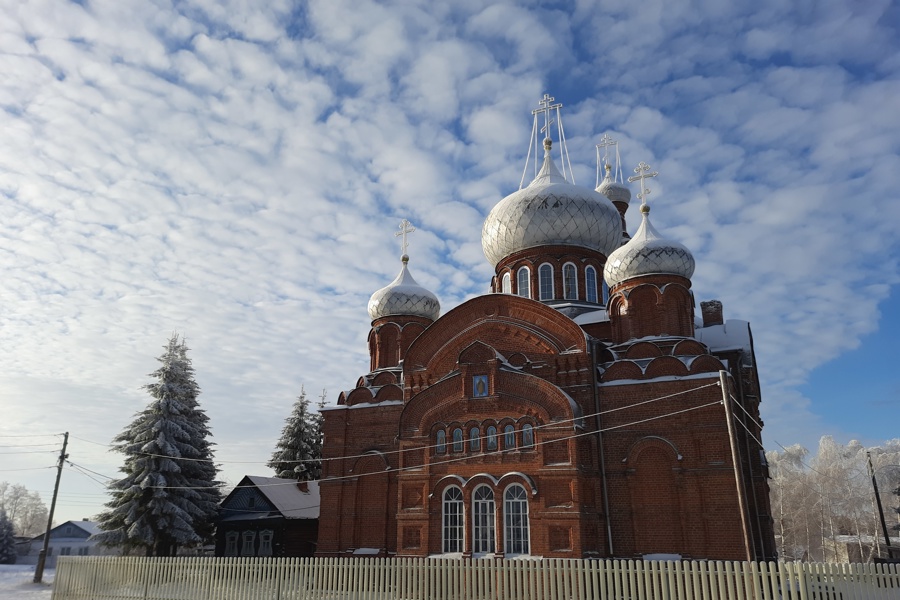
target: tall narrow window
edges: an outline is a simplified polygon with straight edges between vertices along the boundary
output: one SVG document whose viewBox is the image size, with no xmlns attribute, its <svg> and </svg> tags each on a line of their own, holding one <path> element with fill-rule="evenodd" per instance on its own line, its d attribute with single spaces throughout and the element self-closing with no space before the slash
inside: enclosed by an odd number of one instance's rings
<svg viewBox="0 0 900 600">
<path fill-rule="evenodd" d="M 455 428 L 452 433 L 453 441 L 453 452 L 462 452 L 464 448 L 463 435 L 463 431 L 459 428 Z"/>
<path fill-rule="evenodd" d="M 255 548 L 254 544 L 255 536 L 255 531 L 245 531 L 242 535 L 243 542 L 241 552 L 241 556 L 255 556 Z"/>
<path fill-rule="evenodd" d="M 473 553 L 480 554 L 496 552 L 495 538 L 495 511 L 494 492 L 488 487 L 483 485 L 476 488 L 473 494 Z"/>
<path fill-rule="evenodd" d="M 539 267 L 539 296 L 540 300 L 550 300 L 554 298 L 553 279 L 553 269 L 551 265 L 545 263 Z"/>
<path fill-rule="evenodd" d="M 566 263 L 563 268 L 564 298 L 570 300 L 576 300 L 578 297 L 576 268 L 574 264 L 570 263 Z"/>
<path fill-rule="evenodd" d="M 469 448 L 471 452 L 478 452 L 480 449 L 480 431 L 478 427 L 474 427 L 470 429 L 469 436 Z"/>
<path fill-rule="evenodd" d="M 264 530 L 260 532 L 260 539 L 259 556 L 273 556 L 273 542 L 274 532 L 271 530 Z"/>
<path fill-rule="evenodd" d="M 516 445 L 515 440 L 515 429 L 513 425 L 509 424 L 504 427 L 504 448 L 508 450 L 511 449 L 515 449 Z"/>
<path fill-rule="evenodd" d="M 529 448 L 533 447 L 534 443 L 534 438 L 533 427 L 529 424 L 525 424 L 522 428 L 522 444 L 523 448 Z"/>
<path fill-rule="evenodd" d="M 498 442 L 497 429 L 493 426 L 489 426 L 486 431 L 487 447 L 487 451 L 493 451 L 497 450 Z"/>
<path fill-rule="evenodd" d="M 527 493 L 521 485 L 515 484 L 507 488 L 504 495 L 504 537 L 505 541 L 504 548 L 506 556 L 523 555 L 529 554 L 529 526 Z"/>
<path fill-rule="evenodd" d="M 602 280 L 602 300 L 603 304 L 607 304 L 608 303 L 609 295 L 609 288 L 605 280 L 606 279 Z"/>
<path fill-rule="evenodd" d="M 585 268 L 585 278 L 586 298 L 587 302 L 598 303 L 597 286 L 597 279 L 596 270 L 591 265 Z"/>
<path fill-rule="evenodd" d="M 436 454 L 444 454 L 446 451 L 446 433 L 442 430 L 438 430 L 436 436 Z"/>
<path fill-rule="evenodd" d="M 517 273 L 517 295 L 527 298 L 531 298 L 530 289 L 530 270 L 526 267 L 521 267 Z"/>
<path fill-rule="evenodd" d="M 238 543 L 239 533 L 235 531 L 230 531 L 226 533 L 225 556 L 238 556 Z"/>
<path fill-rule="evenodd" d="M 463 497 L 461 490 L 455 487 L 450 487 L 443 493 L 442 522 L 442 552 L 447 553 L 455 553 L 462 552 L 464 548 L 463 543 L 464 526 Z"/>
<path fill-rule="evenodd" d="M 509 272 L 505 272 L 502 277 L 502 282 L 501 289 L 502 293 L 506 293 L 507 294 L 511 293 L 511 277 Z"/>
</svg>

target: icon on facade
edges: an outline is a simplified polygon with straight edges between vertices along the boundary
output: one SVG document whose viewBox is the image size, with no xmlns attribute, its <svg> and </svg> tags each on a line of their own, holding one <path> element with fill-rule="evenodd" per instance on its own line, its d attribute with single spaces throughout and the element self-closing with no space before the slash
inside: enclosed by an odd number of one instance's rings
<svg viewBox="0 0 900 600">
<path fill-rule="evenodd" d="M 484 397 L 488 395 L 488 379 L 487 375 L 478 375 L 473 377 L 473 393 L 474 397 Z"/>
</svg>

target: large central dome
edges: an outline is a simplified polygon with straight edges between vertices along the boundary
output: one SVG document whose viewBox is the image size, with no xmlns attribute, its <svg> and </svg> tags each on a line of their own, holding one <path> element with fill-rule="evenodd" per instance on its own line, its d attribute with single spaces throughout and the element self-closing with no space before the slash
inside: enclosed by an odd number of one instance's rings
<svg viewBox="0 0 900 600">
<path fill-rule="evenodd" d="M 571 184 L 560 174 L 551 157 L 549 140 L 545 140 L 545 157 L 541 170 L 528 186 L 506 197 L 491 210 L 483 225 L 482 244 L 485 255 L 494 267 L 506 257 L 521 250 L 546 245 L 564 245 L 584 247 L 598 251 L 607 256 L 622 244 L 622 224 L 620 214 L 608 199 L 596 191 Z"/>
</svg>

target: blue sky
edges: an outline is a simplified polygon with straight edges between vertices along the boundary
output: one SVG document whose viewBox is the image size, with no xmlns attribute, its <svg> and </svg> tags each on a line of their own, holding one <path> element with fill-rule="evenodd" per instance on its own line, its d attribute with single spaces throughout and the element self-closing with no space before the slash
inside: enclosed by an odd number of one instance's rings
<svg viewBox="0 0 900 600">
<path fill-rule="evenodd" d="M 726 317 L 751 321 L 763 387 L 764 440 L 769 450 L 799 442 L 813 449 L 822 434 L 873 445 L 898 435 L 900 380 L 891 360 L 898 324 L 900 144 L 900 8 L 886 0 L 783 3 L 779 1 L 515 2 L 221 2 L 0 0 L 0 333 L 0 445 L 58 443 L 55 433 L 71 432 L 70 460 L 91 472 L 65 472 L 58 520 L 93 516 L 103 503 L 102 475 L 114 476 L 122 460 L 104 447 L 148 401 L 141 388 L 172 330 L 186 335 L 226 479 L 234 484 L 244 473 L 267 474 L 264 464 L 301 385 L 315 397 L 325 388 L 330 403 L 368 369 L 366 303 L 372 292 L 390 282 L 399 270 L 397 224 L 405 217 L 418 229 L 410 238 L 411 272 L 439 296 L 444 311 L 486 290 L 492 273 L 479 245 L 482 220 L 492 206 L 519 186 L 536 101 L 547 92 L 561 102 L 576 183 L 594 185 L 594 146 L 605 132 L 617 139 L 626 170 L 645 160 L 659 172 L 651 197 L 655 227 L 692 250 L 698 265 L 692 282 L 697 300 L 721 299 Z M 53 446 L 3 447 L 0 477 L 49 494 L 53 483 Z M 633 208 L 628 217 L 631 231 L 639 224 Z"/>
</svg>

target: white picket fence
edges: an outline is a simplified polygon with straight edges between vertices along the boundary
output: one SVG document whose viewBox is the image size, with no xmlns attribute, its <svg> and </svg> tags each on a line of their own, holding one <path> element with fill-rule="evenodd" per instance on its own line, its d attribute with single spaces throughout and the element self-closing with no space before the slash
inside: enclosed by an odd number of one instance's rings
<svg viewBox="0 0 900 600">
<path fill-rule="evenodd" d="M 648 562 L 625 560 L 494 560 L 319 558 L 307 559 L 216 558 L 59 557 L 51 600 L 466 600 L 832 600 L 900 600 L 900 570 L 897 565 L 717 562 Z"/>
</svg>

